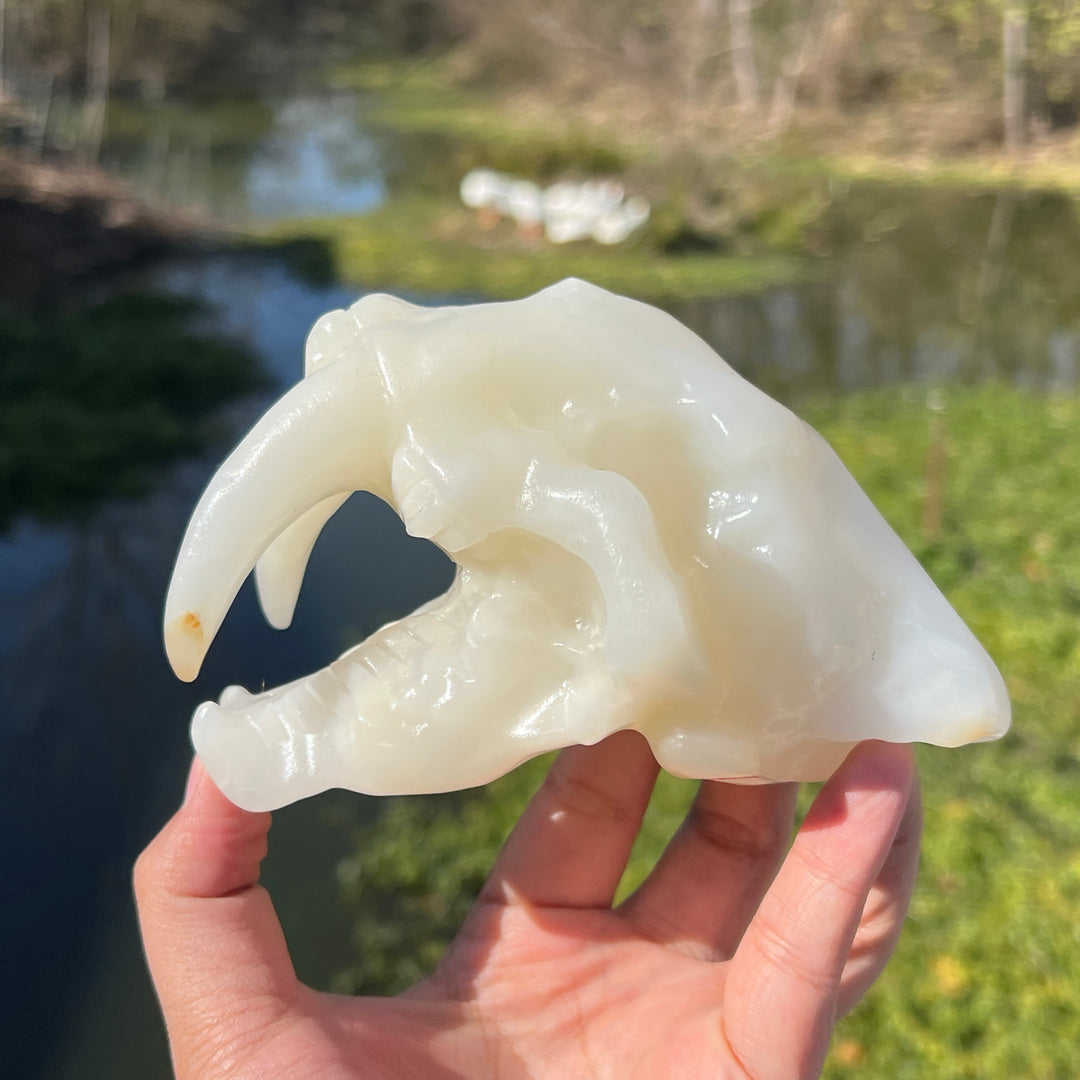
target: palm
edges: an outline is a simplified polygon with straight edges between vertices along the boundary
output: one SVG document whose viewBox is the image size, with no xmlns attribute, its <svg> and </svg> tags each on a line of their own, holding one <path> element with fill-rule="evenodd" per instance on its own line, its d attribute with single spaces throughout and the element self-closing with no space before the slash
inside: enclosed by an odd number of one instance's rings
<svg viewBox="0 0 1080 1080">
<path fill-rule="evenodd" d="M 297 983 L 267 895 L 251 883 L 269 818 L 233 809 L 207 780 L 141 860 L 137 881 L 148 956 L 163 1003 L 179 1077 L 242 1078 L 455 1077 L 542 1078 L 797 1077 L 817 1075 L 835 1017 L 853 1004 L 878 974 L 895 942 L 914 878 L 919 816 L 908 755 L 894 748 L 864 748 L 823 791 L 786 859 L 795 796 L 791 786 L 748 788 L 705 783 L 686 822 L 645 884 L 618 908 L 611 903 L 651 789 L 656 767 L 639 737 L 624 734 L 594 748 L 566 751 L 518 824 L 462 932 L 433 976 L 396 999 L 351 998 L 317 993 Z M 180 948 L 157 938 L 176 932 L 153 919 L 165 846 L 186 815 L 195 829 L 231 833 L 232 856 L 190 875 L 184 890 L 172 889 L 173 904 L 200 905 L 200 917 L 221 928 L 212 961 L 205 940 Z"/>
<path fill-rule="evenodd" d="M 297 1011 L 271 1045 L 266 1045 L 232 1077 L 280 1077 L 281 1058 L 298 1064 L 287 1080 L 326 1076 L 371 1077 L 384 1057 L 406 1064 L 396 1047 L 402 1032 L 411 1032 L 414 1050 L 400 1075 L 431 1077 L 570 1078 L 606 1075 L 654 1080 L 693 1076 L 694 1062 L 708 1062 L 712 1069 L 732 1063 L 718 1021 L 710 1035 L 701 1021 L 705 1012 L 719 1021 L 718 993 L 723 994 L 723 967 L 703 964 L 641 939 L 602 940 L 620 929 L 609 915 L 571 912 L 539 927 L 526 914 L 489 908 L 476 921 L 497 923 L 515 945 L 477 951 L 467 945 L 453 965 L 468 973 L 483 963 L 484 979 L 464 1001 L 446 997 L 439 980 L 426 982 L 398 999 L 349 998 L 303 992 Z M 649 1033 L 628 1042 L 627 1031 Z"/>
<path fill-rule="evenodd" d="M 721 1013 L 726 967 L 698 960 L 637 934 L 620 915 L 610 912 L 549 909 L 541 910 L 482 904 L 474 916 L 478 944 L 466 943 L 452 954 L 431 988 L 422 985 L 415 994 L 442 993 L 441 983 L 477 988 L 472 1007 L 487 1018 L 487 1028 L 504 1034 L 508 1061 L 507 1076 L 554 1077 L 686 1078 L 707 1062 L 714 1071 L 720 1063 L 730 1064 Z M 464 1060 L 459 1071 L 464 1076 L 491 1075 Z M 540 1062 L 542 1067 L 510 1069 L 515 1062 Z M 483 971 L 482 981 L 475 980 L 475 971 Z"/>
</svg>

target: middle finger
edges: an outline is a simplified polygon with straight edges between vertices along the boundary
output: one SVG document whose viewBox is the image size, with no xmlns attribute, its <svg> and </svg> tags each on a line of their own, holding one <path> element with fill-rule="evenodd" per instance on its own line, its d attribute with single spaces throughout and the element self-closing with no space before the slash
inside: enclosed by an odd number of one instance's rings
<svg viewBox="0 0 1080 1080">
<path fill-rule="evenodd" d="M 709 780 L 701 785 L 689 813 L 647 879 L 621 906 L 620 913 L 643 936 L 675 947 L 691 955 L 711 960 L 724 960 L 731 956 L 780 866 L 791 839 L 798 784 L 739 785 Z"/>
</svg>

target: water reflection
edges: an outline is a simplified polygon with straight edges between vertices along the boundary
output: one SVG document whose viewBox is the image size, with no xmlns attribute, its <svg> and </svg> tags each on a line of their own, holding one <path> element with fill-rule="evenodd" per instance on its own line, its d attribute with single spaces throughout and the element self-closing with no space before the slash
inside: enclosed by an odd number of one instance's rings
<svg viewBox="0 0 1080 1080">
<path fill-rule="evenodd" d="M 128 899 L 127 877 L 132 858 L 175 805 L 189 753 L 185 726 L 195 703 L 231 681 L 251 686 L 281 682 L 319 666 L 390 618 L 399 617 L 447 587 L 450 565 L 432 546 L 405 537 L 399 520 L 373 497 L 348 504 L 319 545 L 291 632 L 278 635 L 263 624 L 250 588 L 244 590 L 214 645 L 205 674 L 190 688 L 175 682 L 160 647 L 160 608 L 173 556 L 193 500 L 207 477 L 206 463 L 174 472 L 149 501 L 105 504 L 84 523 L 47 529 L 25 524 L 0 548 L 0 639 L 4 646 L 0 677 L 0 781 L 0 853 L 8 881 L 19 882 L 0 907 L 6 977 L 22 994 L 2 1022 L 34 1031 L 40 1041 L 20 1044 L 29 1067 L 46 1046 L 116 1064 L 115 1029 L 86 1030 L 87 1043 L 76 1048 L 54 1033 L 69 1002 L 78 1010 L 105 995 L 122 1015 L 141 1007 L 155 1036 L 150 991 L 141 975 Z M 341 837 L 324 828 L 320 816 L 332 799 L 300 806 L 275 833 L 275 855 L 288 870 L 275 889 L 293 921 L 287 925 L 308 979 L 325 985 L 337 962 L 335 947 L 347 932 L 327 870 L 341 853 Z M 101 936 L 122 925 L 129 939 L 127 968 L 97 964 Z M 308 883 L 296 872 L 313 853 L 320 857 L 320 879 Z M 149 1061 L 130 1075 L 153 1075 Z M 121 988 L 132 999 L 115 1001 Z"/>
<path fill-rule="evenodd" d="M 853 189 L 831 209 L 821 231 L 829 250 L 823 281 L 811 285 L 770 290 L 760 295 L 699 300 L 674 307 L 674 313 L 712 344 L 739 371 L 772 394 L 792 403 L 811 395 L 829 395 L 906 382 L 977 382 L 996 379 L 1033 391 L 1066 392 L 1080 387 L 1080 282 L 1062 268 L 1080 263 L 1080 229 L 1075 202 L 1060 195 L 1010 192 L 973 194 L 896 189 Z"/>
<path fill-rule="evenodd" d="M 0 530 L 19 513 L 54 519 L 71 519 L 108 495 L 131 494 L 146 489 L 154 469 L 204 446 L 214 433 L 213 413 L 226 403 L 252 391 L 263 379 L 251 351 L 219 333 L 197 333 L 200 307 L 189 299 L 143 292 L 123 294 L 70 311 L 57 311 L 46 317 L 0 318 Z"/>
<path fill-rule="evenodd" d="M 201 679 L 187 688 L 169 672 L 160 644 L 160 609 L 171 566 L 187 517 L 222 452 L 217 449 L 160 473 L 153 492 L 143 499 L 103 500 L 78 518 L 50 526 L 22 517 L 0 543 L 0 856 L 9 888 L 0 895 L 0 950 L 5 960 L 5 985 L 20 988 L 0 1013 L 7 1076 L 168 1076 L 161 1029 L 138 951 L 127 882 L 133 857 L 175 806 L 190 753 L 185 729 L 194 705 L 230 682 L 276 685 L 324 663 L 389 619 L 399 617 L 446 588 L 452 571 L 448 560 L 428 543 L 409 539 L 396 515 L 372 497 L 354 497 L 331 523 L 316 550 L 292 630 L 282 635 L 264 625 L 249 586 L 243 590 L 216 641 Z M 202 331 L 237 336 L 259 347 L 268 388 L 230 407 L 223 421 L 240 431 L 299 371 L 304 333 L 317 312 L 345 298 L 292 284 L 281 268 L 241 258 L 230 268 L 227 261 L 174 267 L 146 282 L 147 288 L 214 296 L 216 316 L 201 315 Z M 331 872 L 344 839 L 321 822 L 334 796 L 280 814 L 275 826 L 275 850 L 268 869 L 305 977 L 324 986 L 335 969 L 346 927 Z M 297 869 L 307 866 L 316 880 L 308 883 Z"/>
<path fill-rule="evenodd" d="M 356 94 L 325 92 L 291 97 L 272 103 L 246 99 L 198 108 L 172 103 L 154 108 L 117 105 L 102 152 L 102 162 L 150 200 L 199 210 L 224 221 L 241 222 L 263 218 L 366 213 L 386 198 L 385 172 L 378 145 L 365 126 Z"/>
<path fill-rule="evenodd" d="M 157 649 L 155 628 L 168 541 L 180 526 L 180 499 L 159 493 L 144 506 L 105 506 L 84 522 L 46 528 L 23 522 L 0 547 L 0 638 L 4 645 L 0 674 L 0 776 L 0 852 L 7 881 L 19 884 L 3 898 L 2 947 L 7 985 L 20 988 L 3 1012 L 6 1065 L 18 1076 L 33 1076 L 47 1050 L 66 1044 L 61 1033 L 69 1010 L 76 1011 L 100 932 L 126 910 L 126 866 L 156 804 L 155 790 L 178 765 L 184 742 L 176 713 L 185 695 L 173 696 Z"/>
<path fill-rule="evenodd" d="M 249 213 L 256 218 L 365 213 L 379 204 L 386 197 L 386 186 L 376 142 L 358 123 L 358 106 L 354 96 L 337 94 L 289 101 L 278 110 L 270 135 L 254 156 L 248 178 Z"/>
</svg>

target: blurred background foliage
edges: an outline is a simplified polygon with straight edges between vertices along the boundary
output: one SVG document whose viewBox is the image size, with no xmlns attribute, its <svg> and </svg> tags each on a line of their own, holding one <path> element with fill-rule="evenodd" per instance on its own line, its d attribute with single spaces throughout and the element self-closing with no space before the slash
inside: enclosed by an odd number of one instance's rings
<svg viewBox="0 0 1080 1080">
<path fill-rule="evenodd" d="M 262 381 L 252 354 L 240 344 L 196 332 L 190 325 L 201 309 L 195 302 L 174 297 L 126 294 L 47 320 L 12 317 L 0 322 L 0 531 L 21 514 L 53 519 L 84 513 L 107 496 L 144 494 L 159 466 L 221 437 L 212 419 L 223 404 L 258 387 Z"/>
<path fill-rule="evenodd" d="M 420 62 L 426 79 L 551 115 L 572 108 L 577 123 L 601 122 L 635 140 L 671 141 L 689 135 L 728 150 L 798 132 L 819 149 L 946 154 L 996 144 L 1053 146 L 1080 121 L 1080 11 L 1071 0 L 772 0 L 755 4 L 745 0 L 612 0 L 600 5 L 581 0 L 508 0 L 496 5 L 477 0 L 323 0 L 308 4 L 282 0 L 4 0 L 0 85 L 14 96 L 35 78 L 48 80 L 51 95 L 75 90 L 94 104 L 112 94 L 159 102 L 178 90 L 206 98 L 254 73 L 265 82 L 304 67 L 314 80 L 330 61 L 346 71 L 389 63 Z M 102 119 L 93 115 L 84 136 L 100 141 Z"/>
<path fill-rule="evenodd" d="M 182 735 L 193 701 L 179 694 L 157 653 L 158 609 L 185 517 L 223 448 L 267 397 L 299 376 L 304 332 L 318 314 L 372 290 L 402 291 L 425 304 L 520 295 L 572 273 L 669 308 L 750 378 L 819 427 L 1002 666 L 1016 709 L 1015 729 L 1003 742 L 956 751 L 920 748 L 928 816 L 922 877 L 899 953 L 879 986 L 837 1033 L 827 1075 L 1073 1080 L 1080 1026 L 1080 406 L 1080 5 L 1068 0 L 502 0 L 0 0 L 0 754 L 15 783 L 0 785 L 0 841 L 28 899 L 0 917 L 13 969 L 0 1023 L 13 1076 L 165 1078 L 165 1046 L 137 949 L 127 893 L 128 864 L 171 807 L 190 753 Z M 472 901 L 500 843 L 549 763 L 540 759 L 478 791 L 385 801 L 328 795 L 279 814 L 267 873 L 302 975 L 345 992 L 394 992 L 432 969 Z M 272 684 L 299 674 L 415 602 L 374 592 L 396 537 L 374 543 L 371 504 L 362 504 L 357 532 L 317 550 L 292 638 L 260 637 L 249 595 L 216 644 L 203 696 L 230 680 Z M 540 181 L 614 176 L 653 204 L 649 226 L 620 247 L 545 244 L 506 221 L 485 224 L 459 203 L 461 174 L 483 165 Z M 646 874 L 688 805 L 693 786 L 663 776 L 623 885 L 627 892 Z M 413 590 L 445 580 L 403 558 L 394 573 Z"/>
</svg>

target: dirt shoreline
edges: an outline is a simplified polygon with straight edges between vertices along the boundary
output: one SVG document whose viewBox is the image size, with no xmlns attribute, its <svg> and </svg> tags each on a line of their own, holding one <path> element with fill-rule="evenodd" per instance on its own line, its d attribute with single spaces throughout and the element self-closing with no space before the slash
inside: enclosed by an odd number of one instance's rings
<svg viewBox="0 0 1080 1080">
<path fill-rule="evenodd" d="M 220 231 L 206 220 L 149 206 L 121 182 L 94 165 L 76 161 L 35 161 L 0 147 L 0 308 L 42 307 L 61 300 L 94 278 L 131 268 L 175 251 L 208 244 Z"/>
</svg>

